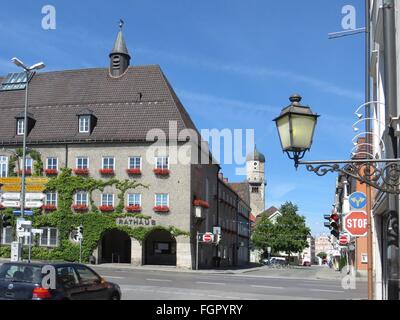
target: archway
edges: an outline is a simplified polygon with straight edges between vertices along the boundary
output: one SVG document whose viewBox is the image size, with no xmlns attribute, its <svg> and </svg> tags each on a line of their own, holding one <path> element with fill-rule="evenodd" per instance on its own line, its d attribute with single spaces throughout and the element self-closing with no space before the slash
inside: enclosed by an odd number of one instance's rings
<svg viewBox="0 0 400 320">
<path fill-rule="evenodd" d="M 151 265 L 176 265 L 176 241 L 174 237 L 168 231 L 164 230 L 155 230 L 149 234 L 146 238 L 143 249 L 144 251 L 144 264 Z"/>
<path fill-rule="evenodd" d="M 117 229 L 113 229 L 104 233 L 102 239 L 101 262 L 104 263 L 131 263 L 131 239 L 129 235 L 125 232 Z"/>
</svg>

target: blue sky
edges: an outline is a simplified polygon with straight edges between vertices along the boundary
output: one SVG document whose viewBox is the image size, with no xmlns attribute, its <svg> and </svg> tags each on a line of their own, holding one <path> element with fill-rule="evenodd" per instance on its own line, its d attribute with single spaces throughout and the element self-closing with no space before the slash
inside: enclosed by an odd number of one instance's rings
<svg viewBox="0 0 400 320">
<path fill-rule="evenodd" d="M 125 19 L 124 34 L 134 65 L 159 64 L 169 79 L 198 128 L 239 129 L 254 128 L 257 147 L 267 156 L 266 177 L 267 181 L 266 206 L 278 206 L 286 201 L 297 203 L 314 234 L 328 231 L 323 227 L 323 215 L 331 212 L 336 174 L 318 177 L 302 168 L 296 172 L 291 161 L 282 153 L 273 119 L 288 102 L 288 97 L 296 92 L 303 96 L 303 102 L 321 115 L 315 135 L 313 147 L 306 160 L 347 159 L 352 148 L 354 110 L 363 103 L 364 79 L 364 40 L 362 34 L 329 41 L 327 33 L 341 30 L 342 6 L 351 4 L 357 8 L 357 27 L 364 27 L 363 0 L 309 0 L 305 1 L 225 0 L 186 0 L 76 1 L 26 1 L 2 2 L 0 13 L 0 75 L 17 70 L 9 62 L 11 57 L 18 56 L 28 64 L 44 60 L 48 71 L 108 66 L 108 56 L 116 36 L 119 18 Z M 42 7 L 48 4 L 56 6 L 57 30 L 42 30 Z M 236 165 L 225 165 L 222 171 L 232 181 L 242 181 L 243 177 L 235 175 Z"/>
</svg>

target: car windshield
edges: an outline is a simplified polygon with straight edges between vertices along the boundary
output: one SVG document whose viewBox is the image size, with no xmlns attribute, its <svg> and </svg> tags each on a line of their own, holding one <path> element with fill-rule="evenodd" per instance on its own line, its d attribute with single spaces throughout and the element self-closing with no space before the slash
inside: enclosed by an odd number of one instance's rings
<svg viewBox="0 0 400 320">
<path fill-rule="evenodd" d="M 10 264 L 3 264 L 0 268 L 0 281 L 20 282 L 29 283 L 35 284 L 40 283 L 42 278 L 41 267 L 37 266 L 26 265 Z"/>
</svg>

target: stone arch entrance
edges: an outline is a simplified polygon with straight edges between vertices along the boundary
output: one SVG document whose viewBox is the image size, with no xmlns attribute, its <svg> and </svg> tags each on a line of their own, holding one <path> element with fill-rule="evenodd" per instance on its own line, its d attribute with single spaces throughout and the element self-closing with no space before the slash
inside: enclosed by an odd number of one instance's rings
<svg viewBox="0 0 400 320">
<path fill-rule="evenodd" d="M 114 229 L 107 231 L 103 234 L 101 242 L 101 263 L 131 263 L 131 239 L 129 235 L 125 232 L 117 229 Z"/>
<path fill-rule="evenodd" d="M 176 266 L 176 240 L 171 234 L 171 233 L 165 230 L 155 230 L 148 235 L 145 240 L 143 248 L 144 252 L 144 264 L 151 265 L 171 265 Z"/>
</svg>

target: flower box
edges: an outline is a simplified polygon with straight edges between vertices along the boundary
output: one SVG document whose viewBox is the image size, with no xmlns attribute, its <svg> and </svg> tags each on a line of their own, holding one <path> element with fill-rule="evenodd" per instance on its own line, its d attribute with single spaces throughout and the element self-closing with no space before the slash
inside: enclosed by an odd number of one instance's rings
<svg viewBox="0 0 400 320">
<path fill-rule="evenodd" d="M 152 171 L 157 175 L 164 176 L 166 176 L 170 174 L 170 170 L 166 169 L 157 168 Z"/>
<path fill-rule="evenodd" d="M 128 175 L 141 175 L 141 170 L 136 168 L 131 168 L 126 170 Z"/>
<path fill-rule="evenodd" d="M 156 212 L 165 213 L 170 211 L 168 206 L 155 206 L 154 208 L 153 206 L 153 211 Z"/>
<path fill-rule="evenodd" d="M 99 210 L 103 212 L 112 212 L 114 211 L 114 207 L 113 206 L 103 205 L 99 207 Z"/>
<path fill-rule="evenodd" d="M 58 208 L 54 205 L 50 204 L 46 204 L 42 206 L 42 208 L 43 210 L 48 212 L 53 211 L 54 211 Z"/>
<path fill-rule="evenodd" d="M 44 171 L 46 175 L 57 175 L 58 173 L 59 172 L 55 169 L 45 169 Z"/>
<path fill-rule="evenodd" d="M 105 175 L 114 175 L 114 169 L 101 169 L 99 170 L 100 174 Z"/>
<path fill-rule="evenodd" d="M 141 206 L 137 205 L 131 205 L 133 206 L 128 206 L 125 208 L 127 212 L 131 213 L 135 213 L 143 211 L 142 210 Z"/>
<path fill-rule="evenodd" d="M 204 200 L 196 199 L 195 201 L 194 199 L 193 205 L 196 206 L 201 207 L 207 209 L 209 208 L 209 204 L 208 202 Z"/>
<path fill-rule="evenodd" d="M 78 204 L 74 204 L 73 206 L 72 204 L 72 209 L 73 209 L 78 212 L 84 212 L 89 210 L 87 209 L 89 209 L 87 205 Z"/>
<path fill-rule="evenodd" d="M 32 174 L 32 170 L 17 170 L 17 174 L 20 175 L 24 174 L 23 173 L 24 171 L 25 175 L 30 175 Z"/>
<path fill-rule="evenodd" d="M 77 175 L 88 175 L 89 173 L 89 169 L 87 168 L 76 168 L 75 170 L 74 168 L 74 173 Z"/>
</svg>

